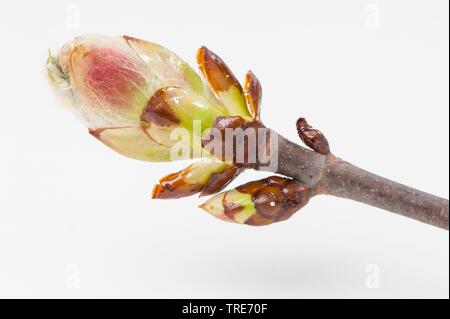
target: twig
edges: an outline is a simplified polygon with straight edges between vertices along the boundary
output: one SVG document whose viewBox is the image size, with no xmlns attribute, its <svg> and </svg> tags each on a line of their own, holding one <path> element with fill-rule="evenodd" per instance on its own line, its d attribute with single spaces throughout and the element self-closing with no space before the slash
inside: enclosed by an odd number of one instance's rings
<svg viewBox="0 0 450 319">
<path fill-rule="evenodd" d="M 426 193 L 376 175 L 361 169 L 330 154 L 326 155 L 311 151 L 278 135 L 279 139 L 279 166 L 276 173 L 291 177 L 306 184 L 314 189 L 313 195 L 330 195 L 350 199 L 396 213 L 432 225 L 449 230 L 449 200 Z"/>
</svg>

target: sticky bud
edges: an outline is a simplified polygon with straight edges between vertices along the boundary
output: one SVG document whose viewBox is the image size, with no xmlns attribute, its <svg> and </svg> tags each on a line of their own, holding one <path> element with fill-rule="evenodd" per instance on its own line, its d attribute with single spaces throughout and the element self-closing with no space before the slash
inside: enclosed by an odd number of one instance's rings
<svg viewBox="0 0 450 319">
<path fill-rule="evenodd" d="M 303 207 L 308 203 L 310 196 L 310 191 L 307 186 L 297 181 L 291 179 L 274 176 L 265 179 L 248 183 L 230 191 L 225 192 L 215 196 L 200 207 L 207 212 L 220 219 L 231 222 L 255 226 L 268 225 L 277 222 L 289 219 L 292 215 Z"/>
<path fill-rule="evenodd" d="M 298 133 L 301 139 L 305 144 L 316 152 L 326 155 L 330 153 L 330 150 L 328 141 L 321 131 L 318 130 L 309 125 L 305 118 L 300 118 L 297 122 L 297 127 Z"/>
<path fill-rule="evenodd" d="M 159 183 L 153 188 L 152 197 L 155 199 L 175 199 L 190 196 L 198 193 L 202 196 L 214 194 L 220 191 L 228 185 L 240 172 L 237 167 L 226 163 L 214 162 L 199 162 L 191 165 L 181 171 L 168 175 L 161 179 Z"/>
<path fill-rule="evenodd" d="M 48 79 L 57 92 L 85 124 L 92 135 L 109 147 L 125 156 L 146 161 L 170 161 L 170 146 L 167 142 L 170 138 L 171 128 L 167 130 L 165 126 L 168 121 L 184 123 L 192 123 L 192 117 L 205 121 L 205 127 L 214 120 L 215 116 L 227 114 L 225 107 L 220 105 L 212 92 L 192 68 L 176 55 L 162 46 L 146 41 L 126 36 L 114 37 L 99 35 L 85 35 L 76 38 L 64 45 L 57 55 L 50 54 L 46 63 Z M 149 104 L 157 110 L 151 114 L 156 123 L 142 125 L 142 121 Z M 168 104 L 176 98 L 180 101 L 176 108 L 170 109 Z M 159 90 L 175 86 L 176 89 Z M 155 125 L 162 121 L 164 125 Z"/>
</svg>

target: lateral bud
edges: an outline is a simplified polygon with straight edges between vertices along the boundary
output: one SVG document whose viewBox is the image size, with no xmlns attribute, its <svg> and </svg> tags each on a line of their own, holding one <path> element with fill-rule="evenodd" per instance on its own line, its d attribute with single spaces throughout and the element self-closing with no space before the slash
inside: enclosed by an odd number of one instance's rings
<svg viewBox="0 0 450 319">
<path fill-rule="evenodd" d="M 309 147 L 316 152 L 326 155 L 330 153 L 330 149 L 328 141 L 320 130 L 316 129 L 309 125 L 305 118 L 299 118 L 296 124 L 299 136 L 304 143 Z"/>
<path fill-rule="evenodd" d="M 311 193 L 309 187 L 297 181 L 291 179 L 275 176 L 273 176 L 265 179 L 248 183 L 237 188 L 220 194 L 213 197 L 200 207 L 212 215 L 225 221 L 254 226 L 261 226 L 283 221 L 288 219 L 308 203 Z"/>
<path fill-rule="evenodd" d="M 219 192 L 225 188 L 231 181 L 239 175 L 241 171 L 237 167 L 221 162 L 199 162 L 191 165 L 181 171 L 167 175 L 160 180 L 159 184 L 155 185 L 152 194 L 152 199 L 175 199 L 189 196 L 200 193 L 200 196 L 208 196 Z"/>
</svg>

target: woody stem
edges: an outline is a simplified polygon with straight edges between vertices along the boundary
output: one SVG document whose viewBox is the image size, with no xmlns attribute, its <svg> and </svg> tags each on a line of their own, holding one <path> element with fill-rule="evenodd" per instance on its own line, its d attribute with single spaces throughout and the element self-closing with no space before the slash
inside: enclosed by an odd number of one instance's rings
<svg viewBox="0 0 450 319">
<path fill-rule="evenodd" d="M 288 140 L 279 135 L 278 142 L 278 168 L 275 173 L 291 177 L 304 183 L 311 187 L 316 195 L 325 194 L 350 199 L 392 212 L 432 225 L 449 230 L 449 200 L 400 184 L 361 169 L 332 155 L 324 155 L 311 151 Z"/>
</svg>

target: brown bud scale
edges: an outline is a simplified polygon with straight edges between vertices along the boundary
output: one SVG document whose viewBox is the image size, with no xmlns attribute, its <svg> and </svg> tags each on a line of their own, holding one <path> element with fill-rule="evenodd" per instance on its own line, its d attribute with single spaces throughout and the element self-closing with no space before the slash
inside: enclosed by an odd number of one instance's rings
<svg viewBox="0 0 450 319">
<path fill-rule="evenodd" d="M 305 118 L 300 118 L 297 122 L 297 127 L 298 133 L 301 139 L 305 144 L 316 152 L 326 155 L 330 153 L 330 149 L 328 141 L 325 137 L 322 132 L 316 129 L 309 125 Z"/>
<path fill-rule="evenodd" d="M 213 132 L 202 139 L 202 146 L 210 153 L 217 156 L 219 159 L 227 162 L 232 161 L 237 166 L 241 168 L 249 168 L 258 169 L 267 163 L 256 162 L 260 159 L 255 157 L 255 161 L 250 161 L 249 159 L 252 154 L 248 152 L 254 152 L 254 149 L 249 149 L 248 139 L 245 135 L 239 142 L 236 133 L 233 137 L 233 154 L 227 154 L 226 143 L 226 130 L 240 128 L 245 132 L 248 130 L 254 130 L 254 135 L 256 138 L 256 145 L 259 145 L 260 141 L 264 141 L 267 143 L 263 146 L 266 153 L 270 153 L 270 138 L 266 135 L 264 140 L 262 140 L 263 136 L 259 136 L 259 129 L 265 128 L 263 124 L 259 121 L 245 121 L 241 116 L 224 116 L 220 117 L 217 117 L 211 128 L 220 132 L 221 141 L 216 141 L 216 136 Z M 244 151 L 242 160 L 238 162 L 236 152 L 237 148 Z M 222 149 L 216 150 L 213 148 L 220 145 Z M 270 132 L 266 131 L 267 135 Z M 227 158 L 228 155 L 231 158 Z"/>
<path fill-rule="evenodd" d="M 192 185 L 185 182 L 183 177 L 189 172 L 189 168 L 184 171 L 171 174 L 164 177 L 160 180 L 159 184 L 155 185 L 152 194 L 152 198 L 157 199 L 173 199 L 185 197 L 193 195 L 201 191 L 203 186 L 196 184 Z"/>
<path fill-rule="evenodd" d="M 205 47 L 201 47 L 197 54 L 197 61 L 200 69 L 211 85 L 214 91 L 218 92 L 223 91 L 227 91 L 232 86 L 238 88 L 238 90 L 242 91 L 242 87 L 236 77 L 220 57 Z"/>
<path fill-rule="evenodd" d="M 210 178 L 207 184 L 201 191 L 200 196 L 207 196 L 218 193 L 231 183 L 242 171 L 236 166 L 231 166 L 223 171 L 218 173 L 213 174 Z"/>
<path fill-rule="evenodd" d="M 244 85 L 244 92 L 248 108 L 253 118 L 253 120 L 258 121 L 260 120 L 260 116 L 262 97 L 262 87 L 257 77 L 250 71 L 246 75 Z"/>
<path fill-rule="evenodd" d="M 152 123 L 161 126 L 175 126 L 181 122 L 174 113 L 171 107 L 166 100 L 167 97 L 166 92 L 168 88 L 162 88 L 155 92 L 153 96 L 150 99 L 146 108 L 141 116 L 141 120 L 147 123 Z"/>
<path fill-rule="evenodd" d="M 256 208 L 257 213 L 247 220 L 245 224 L 254 225 L 265 225 L 285 220 L 289 218 L 308 203 L 310 195 L 310 189 L 305 185 L 297 181 L 291 179 L 273 176 L 259 181 L 251 182 L 237 188 L 238 191 L 251 195 Z"/>
</svg>

